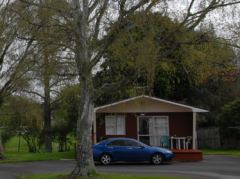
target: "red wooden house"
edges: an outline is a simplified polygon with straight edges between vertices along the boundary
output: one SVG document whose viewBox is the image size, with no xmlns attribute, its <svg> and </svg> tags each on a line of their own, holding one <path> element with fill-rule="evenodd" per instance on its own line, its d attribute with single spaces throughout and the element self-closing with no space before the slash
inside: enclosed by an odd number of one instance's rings
<svg viewBox="0 0 240 179">
<path fill-rule="evenodd" d="M 197 113 L 204 113 L 209 111 L 177 103 L 149 96 L 138 96 L 114 103 L 95 108 L 95 112 L 96 116 L 94 122 L 93 134 L 94 142 L 97 142 L 104 139 L 112 137 L 128 137 L 136 139 L 153 146 L 159 146 L 171 148 L 176 153 L 176 159 L 183 160 L 202 160 L 202 153 L 197 148 L 196 121 Z"/>
</svg>

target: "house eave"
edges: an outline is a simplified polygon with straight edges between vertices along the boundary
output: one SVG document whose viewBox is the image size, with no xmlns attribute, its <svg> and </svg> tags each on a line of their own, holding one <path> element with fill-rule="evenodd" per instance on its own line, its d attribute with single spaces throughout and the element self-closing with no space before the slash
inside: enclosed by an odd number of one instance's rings
<svg viewBox="0 0 240 179">
<path fill-rule="evenodd" d="M 98 112 L 98 111 L 109 108 L 110 107 L 116 106 L 127 102 L 135 100 L 141 98 L 151 99 L 151 100 L 160 102 L 173 105 L 174 106 L 175 106 L 185 109 L 185 111 L 182 111 L 183 112 L 188 112 L 205 113 L 210 111 L 206 110 L 190 106 L 174 102 L 158 98 L 154 97 L 147 96 L 145 95 L 141 95 L 143 96 L 138 96 L 127 99 L 113 103 L 98 107 L 95 108 L 95 112 L 99 113 Z M 167 112 L 181 112 L 181 111 L 164 111 Z M 139 111 L 137 112 L 141 112 L 143 111 Z M 153 112 L 155 111 L 151 111 L 149 112 Z M 134 112 L 136 112 L 135 110 Z"/>
</svg>

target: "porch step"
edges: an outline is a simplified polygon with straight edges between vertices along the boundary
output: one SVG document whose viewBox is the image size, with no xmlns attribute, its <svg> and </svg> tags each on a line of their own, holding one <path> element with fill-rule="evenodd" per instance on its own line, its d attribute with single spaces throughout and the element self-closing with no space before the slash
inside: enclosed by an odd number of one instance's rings
<svg viewBox="0 0 240 179">
<path fill-rule="evenodd" d="M 201 161 L 203 159 L 203 155 L 201 151 L 199 150 L 180 150 L 174 149 L 172 150 L 175 155 L 174 160 L 179 161 Z"/>
</svg>

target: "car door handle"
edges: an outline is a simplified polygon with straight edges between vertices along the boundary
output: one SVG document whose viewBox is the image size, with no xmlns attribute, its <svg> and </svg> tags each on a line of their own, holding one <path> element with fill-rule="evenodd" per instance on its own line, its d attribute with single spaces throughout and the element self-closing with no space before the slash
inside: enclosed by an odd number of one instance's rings
<svg viewBox="0 0 240 179">
<path fill-rule="evenodd" d="M 132 147 L 128 147 L 127 149 L 134 149 Z"/>
</svg>

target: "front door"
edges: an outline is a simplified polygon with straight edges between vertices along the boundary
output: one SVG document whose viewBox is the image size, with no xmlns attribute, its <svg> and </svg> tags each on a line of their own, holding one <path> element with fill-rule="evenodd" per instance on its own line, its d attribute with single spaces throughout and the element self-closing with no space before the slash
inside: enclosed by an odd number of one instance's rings
<svg viewBox="0 0 240 179">
<path fill-rule="evenodd" d="M 161 146 L 161 137 L 164 136 L 169 136 L 169 121 L 168 116 L 142 116 L 138 118 L 138 124 L 139 130 L 138 134 L 139 140 L 149 145 L 154 146 Z"/>
</svg>

